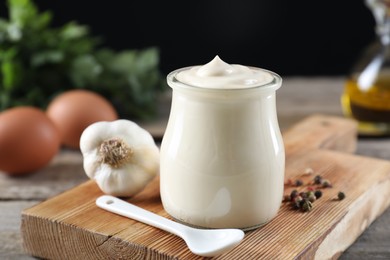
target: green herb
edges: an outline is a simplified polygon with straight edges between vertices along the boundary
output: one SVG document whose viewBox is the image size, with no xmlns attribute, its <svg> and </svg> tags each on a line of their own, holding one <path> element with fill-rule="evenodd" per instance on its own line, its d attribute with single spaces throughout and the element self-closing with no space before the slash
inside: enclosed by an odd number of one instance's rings
<svg viewBox="0 0 390 260">
<path fill-rule="evenodd" d="M 0 110 L 19 105 L 30 105 L 45 108 L 52 98 L 59 93 L 70 89 L 79 88 L 89 89 L 105 96 L 113 103 L 122 117 L 147 119 L 152 117 L 156 111 L 156 99 L 158 94 L 165 86 L 165 82 L 158 68 L 159 62 L 159 52 L 157 48 L 153 47 L 140 50 L 126 50 L 117 52 L 107 48 L 99 48 L 100 39 L 89 34 L 89 28 L 71 21 L 59 28 L 52 28 L 51 23 L 53 14 L 49 11 L 40 12 L 32 0 L 7 0 L 9 18 L 0 18 Z"/>
</svg>

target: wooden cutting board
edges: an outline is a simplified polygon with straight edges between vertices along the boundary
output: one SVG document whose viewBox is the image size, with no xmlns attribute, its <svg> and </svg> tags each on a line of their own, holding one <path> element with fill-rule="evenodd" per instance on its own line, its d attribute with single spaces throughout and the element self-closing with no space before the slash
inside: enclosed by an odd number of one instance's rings
<svg viewBox="0 0 390 260">
<path fill-rule="evenodd" d="M 356 149 L 356 126 L 353 121 L 337 117 L 322 115 L 314 115 L 305 119 L 283 133 L 283 137 L 286 149 L 286 177 L 285 194 L 289 194 L 292 189 L 305 190 L 316 174 L 331 181 L 333 188 L 322 188 L 323 196 L 313 203 L 313 209 L 309 212 L 293 210 L 288 202 L 283 204 L 278 214 L 271 222 L 256 230 L 247 232 L 243 241 L 231 251 L 215 258 L 222 259 L 320 259 L 336 258 L 390 205 L 390 162 L 351 154 Z M 186 248 L 184 241 L 173 235 L 130 219 L 104 211 L 95 205 L 95 201 L 102 193 L 92 180 L 23 211 L 21 228 L 24 247 L 28 254 L 47 259 L 201 259 Z M 169 217 L 162 207 L 159 195 L 159 181 L 157 177 L 145 190 L 128 201 L 165 217 Z M 288 183 L 288 179 L 293 180 L 299 179 L 305 182 L 303 186 L 295 187 Z M 337 194 L 340 190 L 346 194 L 345 200 L 337 200 Z M 307 168 L 313 169 L 313 174 L 306 174 Z"/>
</svg>

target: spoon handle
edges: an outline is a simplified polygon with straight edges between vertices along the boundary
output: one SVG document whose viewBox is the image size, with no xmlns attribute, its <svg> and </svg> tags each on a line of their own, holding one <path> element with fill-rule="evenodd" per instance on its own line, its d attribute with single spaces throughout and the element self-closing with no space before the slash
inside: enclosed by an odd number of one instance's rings
<svg viewBox="0 0 390 260">
<path fill-rule="evenodd" d="M 96 205 L 101 208 L 116 214 L 124 216 L 144 223 L 161 229 L 178 236 L 182 237 L 183 232 L 186 227 L 184 225 L 180 224 L 141 208 L 130 203 L 110 195 L 103 195 L 96 199 Z"/>
</svg>

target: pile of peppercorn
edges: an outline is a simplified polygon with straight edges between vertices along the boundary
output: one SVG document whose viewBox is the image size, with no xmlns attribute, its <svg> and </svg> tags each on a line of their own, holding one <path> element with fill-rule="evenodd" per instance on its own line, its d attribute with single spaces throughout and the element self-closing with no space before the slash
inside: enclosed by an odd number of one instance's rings
<svg viewBox="0 0 390 260">
<path fill-rule="evenodd" d="M 307 212 L 312 210 L 314 201 L 322 197 L 322 192 L 319 188 L 331 188 L 332 186 L 331 182 L 327 179 L 323 179 L 321 175 L 316 175 L 313 179 L 306 191 L 302 191 L 300 192 L 296 189 L 292 190 L 290 194 L 284 196 L 284 202 L 289 202 L 293 209 L 302 211 Z M 303 181 L 299 179 L 293 181 L 289 179 L 286 184 L 292 186 L 298 187 L 303 185 Z M 338 194 L 338 200 L 341 200 L 345 198 L 345 194 L 340 191 Z M 314 172 L 310 169 L 307 169 L 305 174 L 311 174 Z"/>
</svg>

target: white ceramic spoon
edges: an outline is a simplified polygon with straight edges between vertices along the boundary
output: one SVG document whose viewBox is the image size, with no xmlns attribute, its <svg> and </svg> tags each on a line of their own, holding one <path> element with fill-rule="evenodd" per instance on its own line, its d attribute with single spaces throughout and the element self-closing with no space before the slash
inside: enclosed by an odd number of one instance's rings
<svg viewBox="0 0 390 260">
<path fill-rule="evenodd" d="M 125 201 L 109 195 L 103 195 L 96 200 L 96 204 L 101 208 L 120 215 L 137 220 L 144 223 L 161 229 L 181 237 L 186 243 L 189 249 L 195 254 L 208 257 L 218 255 L 227 252 L 240 243 L 244 236 L 244 232 L 239 229 L 197 229 L 175 222 L 129 203 Z"/>
</svg>

